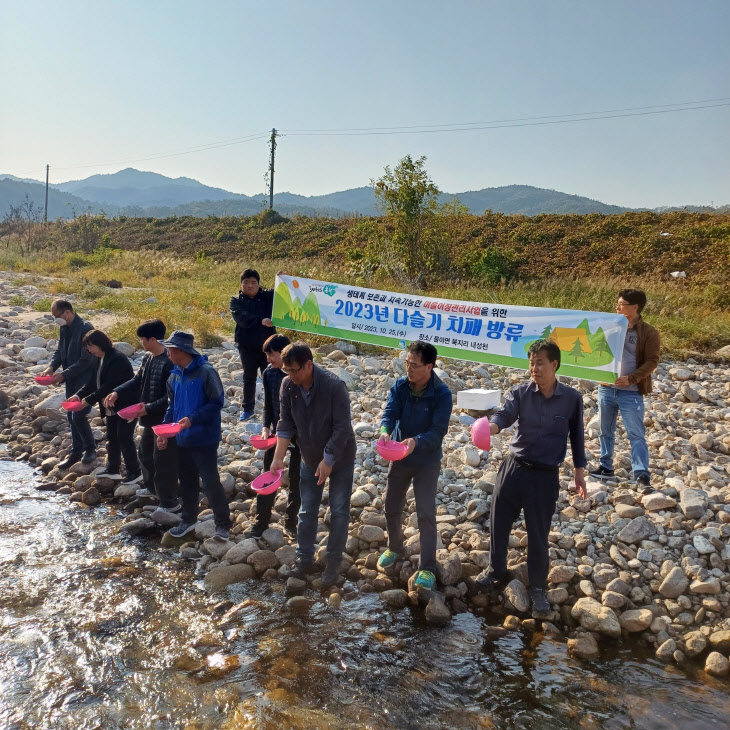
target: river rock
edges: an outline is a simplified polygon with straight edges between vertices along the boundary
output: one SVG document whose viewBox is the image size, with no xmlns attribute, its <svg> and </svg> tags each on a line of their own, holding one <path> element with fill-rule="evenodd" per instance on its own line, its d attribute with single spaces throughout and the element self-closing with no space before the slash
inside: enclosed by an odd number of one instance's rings
<svg viewBox="0 0 730 730">
<path fill-rule="evenodd" d="M 700 631 L 695 631 L 689 633 L 684 636 L 685 652 L 690 658 L 698 657 L 706 648 L 708 643 L 707 637 Z"/>
<path fill-rule="evenodd" d="M 648 511 L 658 511 L 672 509 L 676 506 L 676 499 L 659 492 L 644 496 L 642 499 L 642 506 Z"/>
<path fill-rule="evenodd" d="M 720 630 L 712 633 L 709 638 L 710 643 L 713 650 L 722 652 L 723 653 L 730 653 L 730 630 Z"/>
<path fill-rule="evenodd" d="M 140 488 L 138 484 L 125 485 L 121 484 L 114 490 L 114 498 L 121 500 L 127 500 L 132 498 L 136 496 L 136 491 Z"/>
<path fill-rule="evenodd" d="M 270 550 L 274 552 L 280 548 L 287 544 L 287 539 L 282 530 L 273 527 L 269 527 L 262 533 L 262 538 Z"/>
<path fill-rule="evenodd" d="M 565 565 L 555 565 L 550 571 L 548 575 L 548 582 L 552 584 L 569 583 L 575 575 L 577 571 L 576 567 Z"/>
<path fill-rule="evenodd" d="M 47 342 L 45 338 L 36 335 L 28 338 L 23 342 L 23 348 L 31 348 L 35 347 L 40 348 L 46 348 Z"/>
<path fill-rule="evenodd" d="M 270 568 L 277 568 L 279 564 L 275 554 L 269 550 L 258 550 L 249 556 L 247 560 L 248 564 L 253 566 L 257 573 L 261 574 L 266 570 Z"/>
<path fill-rule="evenodd" d="M 521 613 L 528 613 L 531 603 L 527 589 L 523 583 L 515 579 L 508 584 L 504 590 L 504 594 L 515 610 Z"/>
<path fill-rule="evenodd" d="M 400 609 L 406 606 L 408 601 L 408 595 L 406 591 L 401 589 L 384 590 L 380 595 L 381 599 L 389 606 Z"/>
<path fill-rule="evenodd" d="M 253 538 L 248 538 L 234 545 L 225 555 L 225 560 L 232 564 L 246 563 L 249 556 L 256 552 L 260 549 L 257 540 Z"/>
<path fill-rule="evenodd" d="M 461 560 L 457 554 L 440 549 L 437 553 L 437 576 L 440 582 L 444 586 L 449 586 L 456 585 L 461 579 L 463 571 Z"/>
<path fill-rule="evenodd" d="M 370 494 L 364 490 L 358 489 L 352 494 L 351 499 L 351 506 L 359 508 L 364 507 L 370 504 L 372 500 Z"/>
<path fill-rule="evenodd" d="M 617 537 L 619 541 L 629 544 L 638 543 L 655 533 L 656 529 L 651 521 L 644 516 L 640 516 L 633 519 L 620 531 Z"/>
<path fill-rule="evenodd" d="M 719 579 L 714 576 L 712 576 L 706 579 L 698 579 L 691 582 L 689 590 L 691 594 L 700 595 L 708 594 L 711 595 L 719 595 L 721 592 L 721 587 Z"/>
<path fill-rule="evenodd" d="M 665 662 L 671 662 L 674 658 L 674 654 L 677 649 L 677 644 L 675 640 L 670 638 L 663 642 L 656 650 L 655 655 L 658 659 Z"/>
<path fill-rule="evenodd" d="M 149 532 L 155 529 L 155 523 L 147 518 L 139 518 L 121 525 L 119 532 L 127 534 L 131 536 L 138 536 L 147 532 Z"/>
<path fill-rule="evenodd" d="M 66 418 L 66 414 L 61 407 L 61 403 L 67 399 L 63 390 L 58 390 L 44 399 L 34 406 L 33 413 L 35 417 L 44 416 L 57 420 L 62 420 Z"/>
<path fill-rule="evenodd" d="M 693 545 L 700 555 L 707 555 L 716 552 L 716 548 L 714 546 L 704 535 L 698 534 L 692 536 Z"/>
<path fill-rule="evenodd" d="M 579 659 L 594 660 L 600 658 L 600 652 L 598 644 L 594 635 L 588 632 L 578 634 L 576 637 L 568 639 L 567 648 L 569 653 Z"/>
<path fill-rule="evenodd" d="M 428 623 L 439 626 L 448 624 L 451 620 L 451 612 L 440 597 L 436 595 L 433 595 L 428 602 L 425 611 L 425 618 Z"/>
<path fill-rule="evenodd" d="M 467 520 L 474 522 L 475 521 L 489 512 L 489 505 L 485 499 L 474 499 L 469 502 L 467 506 Z"/>
<path fill-rule="evenodd" d="M 371 543 L 380 543 L 385 541 L 385 533 L 383 529 L 375 525 L 362 525 L 359 530 L 358 536 L 363 541 Z"/>
<path fill-rule="evenodd" d="M 666 598 L 670 599 L 674 599 L 683 594 L 689 585 L 689 581 L 681 567 L 675 566 L 666 576 L 659 587 L 659 593 Z"/>
<path fill-rule="evenodd" d="M 212 569 L 204 578 L 204 587 L 208 593 L 215 593 L 220 591 L 231 584 L 238 583 L 255 577 L 255 572 L 252 566 L 245 564 L 237 564 L 239 565 L 220 566 Z"/>
<path fill-rule="evenodd" d="M 286 601 L 286 605 L 292 612 L 302 613 L 307 612 L 314 605 L 314 601 L 304 596 L 294 596 Z"/>
<path fill-rule="evenodd" d="M 234 544 L 234 543 L 229 540 L 222 541 L 214 537 L 205 540 L 202 545 L 203 550 L 217 560 L 220 560 L 224 557 Z"/>
<path fill-rule="evenodd" d="M 84 491 L 81 500 L 81 502 L 89 506 L 94 506 L 98 505 L 101 501 L 101 496 L 98 490 L 94 487 L 90 487 Z"/>
<path fill-rule="evenodd" d="M 631 633 L 641 632 L 649 628 L 653 620 L 654 615 L 650 609 L 638 609 L 625 611 L 619 616 L 619 624 L 624 631 Z"/>
<path fill-rule="evenodd" d="M 293 565 L 296 559 L 296 548 L 292 545 L 285 545 L 275 551 L 275 555 L 278 561 L 282 565 Z"/>
<path fill-rule="evenodd" d="M 614 611 L 609 608 L 602 605 L 594 599 L 590 598 L 580 598 L 574 605 L 571 610 L 571 615 L 580 622 L 585 629 L 614 637 L 620 636 L 621 632 L 621 627 Z"/>
<path fill-rule="evenodd" d="M 719 652 L 713 651 L 707 656 L 705 664 L 705 671 L 710 674 L 717 677 L 726 677 L 730 672 L 730 661 Z"/>
<path fill-rule="evenodd" d="M 165 528 L 169 528 L 175 526 L 181 522 L 183 517 L 178 513 L 173 513 L 157 509 L 150 514 L 150 519 L 159 525 Z"/>
<path fill-rule="evenodd" d="M 308 585 L 306 580 L 300 579 L 293 577 L 289 577 L 286 582 L 285 591 L 288 595 L 297 595 L 303 593 L 306 589 Z"/>
<path fill-rule="evenodd" d="M 703 516 L 707 508 L 707 499 L 703 492 L 699 490 L 689 489 L 684 489 L 680 494 L 680 506 L 683 512 L 688 519 L 698 519 Z"/>
<path fill-rule="evenodd" d="M 129 358 L 133 356 L 136 352 L 136 348 L 129 343 L 119 341 L 121 342 L 114 342 L 113 346 L 123 354 Z"/>
<path fill-rule="evenodd" d="M 20 354 L 21 359 L 25 362 L 34 364 L 39 362 L 41 360 L 45 360 L 50 357 L 50 353 L 45 348 L 39 347 L 29 347 L 23 349 Z"/>
<path fill-rule="evenodd" d="M 195 526 L 195 539 L 200 542 L 207 540 L 215 535 L 215 524 L 214 519 L 205 519 L 197 522 Z"/>
</svg>

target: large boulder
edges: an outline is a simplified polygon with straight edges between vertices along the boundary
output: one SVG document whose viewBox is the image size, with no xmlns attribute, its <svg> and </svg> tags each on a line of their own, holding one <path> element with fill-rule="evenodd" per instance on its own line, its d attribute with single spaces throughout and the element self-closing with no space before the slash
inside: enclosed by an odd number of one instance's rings
<svg viewBox="0 0 730 730">
<path fill-rule="evenodd" d="M 623 612 L 619 617 L 619 623 L 622 629 L 627 632 L 632 633 L 640 632 L 646 630 L 652 623 L 654 616 L 653 612 L 648 609 L 637 609 Z"/>
<path fill-rule="evenodd" d="M 39 362 L 41 360 L 45 360 L 50 357 L 50 353 L 44 347 L 27 347 L 22 350 L 20 354 L 21 359 L 25 362 L 34 364 Z"/>
<path fill-rule="evenodd" d="M 61 407 L 61 403 L 67 398 L 62 390 L 58 390 L 45 398 L 34 406 L 33 413 L 35 417 L 44 416 L 58 420 L 62 420 L 66 418 L 66 414 Z"/>
<path fill-rule="evenodd" d="M 239 564 L 237 565 L 221 566 L 214 568 L 205 576 L 204 583 L 205 590 L 209 593 L 215 593 L 225 589 L 228 585 L 241 582 L 255 577 L 255 572 L 252 566 L 245 564 Z"/>
<path fill-rule="evenodd" d="M 573 606 L 571 612 L 572 617 L 578 620 L 585 629 L 613 637 L 619 637 L 621 634 L 621 627 L 614 611 L 611 609 L 602 605 L 597 600 L 590 598 L 580 598 Z"/>
</svg>

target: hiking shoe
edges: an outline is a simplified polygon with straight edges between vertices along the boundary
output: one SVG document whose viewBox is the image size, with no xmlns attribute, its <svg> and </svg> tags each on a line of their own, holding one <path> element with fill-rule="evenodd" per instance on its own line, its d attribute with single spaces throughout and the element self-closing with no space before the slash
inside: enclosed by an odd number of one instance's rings
<svg viewBox="0 0 730 730">
<path fill-rule="evenodd" d="M 414 582 L 414 586 L 418 588 L 422 588 L 426 590 L 430 590 L 434 587 L 436 580 L 434 573 L 430 571 L 421 570 L 417 572 L 417 576 Z"/>
<path fill-rule="evenodd" d="M 90 464 L 94 463 L 97 459 L 97 452 L 94 450 L 85 451 L 81 459 L 83 464 Z"/>
<path fill-rule="evenodd" d="M 267 526 L 256 524 L 251 530 L 247 531 L 244 535 L 245 538 L 252 538 L 259 539 L 262 537 L 263 533 L 267 528 Z"/>
<path fill-rule="evenodd" d="M 397 561 L 399 557 L 398 553 L 387 548 L 380 556 L 378 560 L 378 566 L 384 568 L 390 567 Z"/>
<path fill-rule="evenodd" d="M 529 590 L 531 600 L 534 612 L 540 614 L 549 614 L 551 611 L 551 607 L 549 601 L 547 600 L 544 588 L 532 587 Z"/>
<path fill-rule="evenodd" d="M 253 416 L 255 411 L 251 410 L 245 410 L 243 411 L 242 411 L 238 418 L 239 422 L 244 422 L 250 420 Z"/>
<path fill-rule="evenodd" d="M 614 470 L 609 470 L 602 466 L 597 467 L 599 468 L 589 471 L 589 475 L 597 479 L 611 479 L 615 478 Z"/>
<path fill-rule="evenodd" d="M 122 481 L 122 485 L 129 486 L 141 483 L 143 480 L 141 473 L 139 474 L 135 474 L 129 475 Z M 153 496 L 150 492 L 150 496 Z M 137 490 L 138 492 L 142 490 Z"/>
<path fill-rule="evenodd" d="M 168 532 L 172 537 L 178 538 L 182 537 L 195 530 L 195 528 L 197 523 L 191 523 L 181 522 L 181 523 L 171 528 Z"/>
<path fill-rule="evenodd" d="M 316 569 L 313 561 L 302 561 L 298 557 L 294 565 L 290 567 L 285 567 L 282 572 L 287 577 L 291 577 L 299 579 L 306 580 L 307 575 L 314 573 Z"/>
<path fill-rule="evenodd" d="M 79 462 L 81 459 L 81 455 L 69 454 L 66 459 L 60 462 L 57 466 L 61 469 L 67 469 L 74 464 Z"/>
<path fill-rule="evenodd" d="M 323 589 L 327 589 L 336 584 L 340 577 L 340 572 L 341 560 L 327 560 L 326 566 L 321 579 L 321 584 Z"/>
<path fill-rule="evenodd" d="M 476 589 L 480 592 L 485 592 L 493 590 L 501 591 L 512 579 L 511 571 L 507 571 L 504 575 L 500 575 L 488 569 L 478 574 L 474 581 Z"/>
<path fill-rule="evenodd" d="M 117 481 L 123 479 L 122 475 L 117 471 L 108 469 L 106 467 L 99 471 L 95 475 L 95 477 L 100 478 L 104 478 L 113 480 Z"/>
<path fill-rule="evenodd" d="M 640 474 L 636 479 L 637 484 L 645 487 L 649 487 L 651 483 L 650 476 L 646 474 Z"/>
<path fill-rule="evenodd" d="M 228 541 L 230 537 L 230 533 L 228 529 L 223 527 L 217 527 L 215 531 L 214 538 L 219 541 L 223 542 Z"/>
<path fill-rule="evenodd" d="M 150 497 L 154 497 L 155 496 L 151 491 L 146 488 L 136 489 L 136 496 Z"/>
</svg>

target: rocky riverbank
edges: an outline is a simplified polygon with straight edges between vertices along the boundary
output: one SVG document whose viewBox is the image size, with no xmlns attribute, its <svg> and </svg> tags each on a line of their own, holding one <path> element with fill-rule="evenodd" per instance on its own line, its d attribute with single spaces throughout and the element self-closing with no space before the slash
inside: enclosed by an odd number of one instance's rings
<svg viewBox="0 0 730 730">
<path fill-rule="evenodd" d="M 474 416 L 455 410 L 445 444 L 438 499 L 439 553 L 439 591 L 413 591 L 419 546 L 413 500 L 408 501 L 406 558 L 384 573 L 376 565 L 386 541 L 383 501 L 387 466 L 373 448 L 389 386 L 405 369 L 398 355 L 359 355 L 349 342 L 317 348 L 318 361 L 344 379 L 351 393 L 353 421 L 358 443 L 350 534 L 341 583 L 322 597 L 316 575 L 310 582 L 285 580 L 291 610 L 305 610 L 321 599 L 334 606 L 360 592 L 377 592 L 391 609 L 422 605 L 429 623 L 447 623 L 453 613 L 469 610 L 501 618 L 493 633 L 536 628 L 568 637 L 569 650 L 579 658 L 599 658 L 603 642 L 624 638 L 653 644 L 658 658 L 670 662 L 702 661 L 707 671 L 721 677 L 730 672 L 730 368 L 727 363 L 663 363 L 656 374 L 654 396 L 647 402 L 646 425 L 652 465 L 652 488 L 646 490 L 631 483 L 627 441 L 617 437 L 616 482 L 589 481 L 586 501 L 572 492 L 569 458 L 562 472 L 561 496 L 550 535 L 551 566 L 548 596 L 554 610 L 548 621 L 529 617 L 525 555 L 527 540 L 524 524 L 517 523 L 511 537 L 509 563 L 516 576 L 502 596 L 475 594 L 471 579 L 487 565 L 489 538 L 487 519 L 493 483 L 510 435 L 495 438 L 490 453 L 472 447 L 468 432 Z M 64 495 L 84 509 L 112 500 L 125 506 L 120 530 L 132 535 L 145 535 L 198 564 L 206 589 L 214 594 L 229 584 L 252 578 L 283 582 L 279 568 L 294 561 L 294 545 L 276 520 L 260 540 L 242 538 L 251 525 L 256 502 L 248 485 L 261 471 L 264 459 L 248 443 L 257 426 L 236 422 L 241 393 L 240 361 L 231 343 L 205 352 L 223 379 L 226 396 L 219 464 L 235 523 L 230 542 L 214 541 L 210 510 L 203 511 L 193 539 L 174 540 L 163 531 L 169 526 L 152 522 L 153 500 L 135 497 L 134 490 L 95 476 L 98 465 L 75 464 L 67 473 L 57 469 L 70 444 L 60 389 L 37 386 L 32 377 L 45 367 L 56 344 L 50 314 L 32 311 L 31 303 L 45 295 L 33 287 L 0 283 L 0 437 L 8 455 L 37 466 L 47 477 L 41 487 Z M 526 377 L 525 372 L 456 361 L 441 364 L 439 373 L 454 393 L 468 387 L 494 388 L 503 392 Z M 566 379 L 584 395 L 587 448 L 596 458 L 599 451 L 595 383 Z M 320 522 L 320 558 L 324 554 L 329 518 L 325 499 Z M 91 417 L 101 456 L 104 452 L 105 434 L 97 413 Z M 136 366 L 142 355 L 129 345 L 121 345 Z M 233 605 L 224 620 L 234 622 L 237 608 Z M 167 514 L 170 525 L 180 518 Z M 22 296 L 26 304 L 12 306 Z"/>
</svg>

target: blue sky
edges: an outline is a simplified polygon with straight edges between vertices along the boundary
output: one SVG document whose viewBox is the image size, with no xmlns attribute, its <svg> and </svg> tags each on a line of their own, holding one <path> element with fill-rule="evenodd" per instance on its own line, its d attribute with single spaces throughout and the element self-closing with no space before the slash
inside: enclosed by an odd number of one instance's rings
<svg viewBox="0 0 730 730">
<path fill-rule="evenodd" d="M 158 159 L 145 158 L 264 133 L 274 127 L 283 130 L 362 128 L 478 122 L 665 105 L 730 97 L 730 4 L 726 0 L 573 2 L 385 1 L 190 2 L 186 1 L 58 2 L 28 0 L 3 9 L 0 36 L 3 72 L 0 76 L 0 172 L 41 179 L 47 162 L 56 182 L 132 167 L 194 179 L 248 195 L 263 191 L 268 152 L 266 139 Z M 310 195 L 365 185 L 404 155 L 425 156 L 434 183 L 448 192 L 511 184 L 527 184 L 580 194 L 615 204 L 645 206 L 730 202 L 730 105 L 712 108 L 572 123 L 442 133 L 329 136 L 286 135 L 279 140 L 275 188 Z"/>
</svg>

